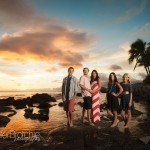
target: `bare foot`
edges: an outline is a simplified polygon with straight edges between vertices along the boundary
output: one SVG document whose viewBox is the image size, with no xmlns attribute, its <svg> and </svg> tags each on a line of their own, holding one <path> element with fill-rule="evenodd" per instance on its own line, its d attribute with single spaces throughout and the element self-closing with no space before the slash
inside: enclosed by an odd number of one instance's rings
<svg viewBox="0 0 150 150">
<path fill-rule="evenodd" d="M 83 119 L 83 123 L 88 123 L 90 121 L 84 120 Z"/>
<path fill-rule="evenodd" d="M 112 128 L 118 125 L 116 124 L 118 123 L 113 123 L 110 127 Z"/>
<path fill-rule="evenodd" d="M 70 123 L 70 127 L 73 127 L 73 123 Z"/>
<path fill-rule="evenodd" d="M 128 128 L 128 125 L 125 125 L 124 128 Z"/>
<path fill-rule="evenodd" d="M 91 126 L 95 126 L 91 121 L 90 124 Z"/>
</svg>

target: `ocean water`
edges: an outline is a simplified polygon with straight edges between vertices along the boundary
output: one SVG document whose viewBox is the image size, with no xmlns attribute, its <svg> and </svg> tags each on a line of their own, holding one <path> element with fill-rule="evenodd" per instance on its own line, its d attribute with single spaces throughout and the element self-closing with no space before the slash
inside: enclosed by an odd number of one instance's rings
<svg viewBox="0 0 150 150">
<path fill-rule="evenodd" d="M 52 96 L 53 96 L 60 93 L 61 92 L 49 92 L 45 91 L 47 92 L 42 91 L 44 92 L 38 91 L 40 92 L 37 91 L 33 92 L 27 91 L 19 91 L 15 92 L 0 92 L 0 99 L 11 97 L 15 97 L 13 98 L 18 99 L 29 97 L 30 97 L 35 94 L 37 93 L 41 94 L 42 93 L 46 93 Z"/>
<path fill-rule="evenodd" d="M 31 96 L 37 93 L 47 93 L 55 97 L 57 101 L 56 102 L 52 102 L 49 104 L 56 105 L 50 108 L 49 109 L 49 119 L 50 120 L 46 121 L 33 120 L 29 118 L 27 120 L 24 116 L 25 112 L 24 109 L 15 109 L 14 106 L 9 106 L 13 109 L 17 111 L 16 112 L 18 113 L 11 117 L 9 117 L 11 120 L 7 125 L 6 127 L 2 127 L 0 128 L 0 132 L 6 133 L 9 132 L 9 133 L 14 131 L 18 132 L 23 131 L 35 131 L 40 130 L 48 132 L 49 131 L 56 128 L 61 127 L 66 125 L 66 121 L 67 121 L 66 115 L 63 109 L 63 107 L 60 107 L 58 104 L 63 101 L 62 100 L 60 94 L 60 92 L 1 92 L 1 98 L 6 98 L 10 96 L 14 96 L 16 99 L 21 98 L 28 97 L 26 96 Z M 75 105 L 74 120 L 81 120 L 82 108 L 79 104 L 78 106 L 78 102 L 83 102 L 83 101 L 82 97 L 77 97 L 75 101 Z M 39 109 L 38 107 L 37 109 L 38 104 L 34 104 L 33 111 L 33 113 L 38 113 Z M 100 102 L 101 102 L 102 104 L 105 99 L 105 94 L 101 94 Z M 5 113 L 0 113 L 0 115 L 6 116 L 11 113 L 9 112 L 3 112 Z"/>
</svg>

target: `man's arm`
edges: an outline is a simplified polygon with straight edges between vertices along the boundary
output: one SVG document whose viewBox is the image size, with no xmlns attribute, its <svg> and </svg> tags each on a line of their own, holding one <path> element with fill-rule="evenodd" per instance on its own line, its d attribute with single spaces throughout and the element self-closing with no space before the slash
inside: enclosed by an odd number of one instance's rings
<svg viewBox="0 0 150 150">
<path fill-rule="evenodd" d="M 75 99 L 76 96 L 78 91 L 78 82 L 76 78 L 75 83 L 75 88 L 73 89 L 75 89 L 73 98 Z"/>
<path fill-rule="evenodd" d="M 64 90 L 64 78 L 62 82 L 62 87 L 61 92 L 62 90 L 62 100 L 64 101 L 63 97 L 64 93 L 63 94 Z"/>
<path fill-rule="evenodd" d="M 80 80 L 79 85 L 83 90 L 89 91 L 87 92 L 92 92 L 92 90 L 87 88 L 87 87 L 84 86 L 84 80 L 81 76 Z"/>
</svg>

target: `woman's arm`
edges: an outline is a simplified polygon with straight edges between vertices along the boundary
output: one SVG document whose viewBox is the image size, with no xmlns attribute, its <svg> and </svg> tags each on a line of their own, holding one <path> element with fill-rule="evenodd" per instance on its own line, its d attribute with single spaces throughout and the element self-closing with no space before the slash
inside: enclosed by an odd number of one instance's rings
<svg viewBox="0 0 150 150">
<path fill-rule="evenodd" d="M 121 83 L 116 83 L 116 85 L 117 85 L 119 89 L 119 93 L 116 94 L 116 96 L 119 96 L 123 91 L 123 89 L 121 85 L 119 84 Z"/>
<path fill-rule="evenodd" d="M 119 85 L 121 84 L 116 82 L 117 87 L 118 85 L 119 91 L 120 92 L 116 93 L 112 92 L 112 95 L 117 96 L 119 96 L 123 91 L 123 89 L 121 85 Z"/>
<path fill-rule="evenodd" d="M 129 88 L 130 96 L 129 106 L 132 106 L 132 96 L 133 98 L 132 91 L 132 87 L 131 84 Z"/>
<path fill-rule="evenodd" d="M 102 86 L 100 78 L 98 81 L 98 88 L 95 90 L 93 90 L 93 93 L 97 91 L 101 91 L 100 90 Z"/>
<path fill-rule="evenodd" d="M 106 104 L 108 104 L 108 98 L 107 100 L 108 94 L 108 92 L 109 86 L 107 85 L 106 98 Z"/>
<path fill-rule="evenodd" d="M 132 106 L 132 97 L 133 97 L 132 93 L 130 93 L 130 97 L 129 106 Z"/>
</svg>

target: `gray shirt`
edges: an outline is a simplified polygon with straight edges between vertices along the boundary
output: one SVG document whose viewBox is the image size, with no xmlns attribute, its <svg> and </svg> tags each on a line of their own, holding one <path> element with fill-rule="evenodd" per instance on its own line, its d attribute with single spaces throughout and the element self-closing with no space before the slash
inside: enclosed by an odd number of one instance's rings
<svg viewBox="0 0 150 150">
<path fill-rule="evenodd" d="M 69 96 L 69 100 L 76 94 L 74 93 L 78 91 L 78 82 L 76 77 L 72 76 L 71 80 L 70 81 Z M 67 86 L 67 82 L 68 76 L 63 79 L 62 88 L 62 100 L 65 101 L 66 99 L 66 94 Z"/>
</svg>

